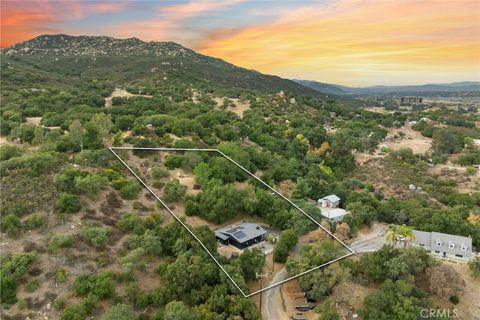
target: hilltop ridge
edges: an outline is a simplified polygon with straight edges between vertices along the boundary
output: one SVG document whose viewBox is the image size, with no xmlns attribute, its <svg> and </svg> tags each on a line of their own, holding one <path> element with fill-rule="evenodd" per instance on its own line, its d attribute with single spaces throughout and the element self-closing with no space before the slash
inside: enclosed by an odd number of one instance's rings
<svg viewBox="0 0 480 320">
<path fill-rule="evenodd" d="M 63 34 L 55 34 L 51 35 L 41 35 L 29 40 L 18 43 L 3 49 L 2 52 L 7 55 L 44 55 L 48 54 L 57 55 L 79 55 L 96 56 L 119 55 L 123 56 L 134 55 L 173 56 L 192 56 L 197 55 L 194 51 L 184 47 L 174 42 L 159 42 L 155 41 L 145 42 L 135 37 L 123 39 L 118 39 L 106 36 L 74 36 Z"/>
<path fill-rule="evenodd" d="M 203 55 L 174 42 L 145 42 L 137 38 L 117 39 L 105 36 L 74 36 L 62 34 L 41 35 L 29 40 L 15 44 L 0 51 L 4 58 L 2 69 L 7 84 L 19 74 L 39 74 L 23 84 L 29 86 L 39 86 L 56 78 L 59 82 L 68 83 L 72 81 L 71 77 L 85 79 L 92 78 L 107 77 L 124 86 L 133 81 L 137 82 L 154 80 L 159 82 L 165 79 L 177 79 L 183 83 L 187 82 L 193 85 L 214 85 L 228 89 L 237 89 L 271 93 L 283 91 L 320 98 L 325 98 L 324 94 L 290 80 L 233 65 L 221 59 Z"/>
</svg>

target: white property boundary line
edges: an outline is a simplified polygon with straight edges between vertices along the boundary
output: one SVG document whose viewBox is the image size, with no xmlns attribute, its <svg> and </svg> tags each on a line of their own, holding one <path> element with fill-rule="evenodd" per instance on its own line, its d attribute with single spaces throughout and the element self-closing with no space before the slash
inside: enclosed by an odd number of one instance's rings
<svg viewBox="0 0 480 320">
<path fill-rule="evenodd" d="M 357 253 L 349 247 L 342 241 L 313 218 L 302 209 L 282 194 L 249 171 L 224 153 L 217 149 L 185 148 L 160 148 L 124 147 L 109 147 L 109 149 L 116 157 L 135 177 L 160 203 L 200 244 L 223 272 L 241 293 L 245 297 L 249 297 L 257 294 L 277 286 L 301 276 L 309 273 Z M 345 255 L 301 273 L 283 280 L 261 289 L 247 295 L 243 291 L 227 272 L 214 256 L 201 241 L 188 227 L 167 205 L 164 201 L 157 196 L 153 191 L 127 164 L 114 150 L 139 150 L 162 151 L 186 151 L 209 152 L 216 152 L 218 153 L 233 163 L 249 175 L 258 181 L 276 194 L 281 197 L 301 212 L 308 218 L 326 232 L 333 238 L 344 246 L 349 252 Z"/>
</svg>

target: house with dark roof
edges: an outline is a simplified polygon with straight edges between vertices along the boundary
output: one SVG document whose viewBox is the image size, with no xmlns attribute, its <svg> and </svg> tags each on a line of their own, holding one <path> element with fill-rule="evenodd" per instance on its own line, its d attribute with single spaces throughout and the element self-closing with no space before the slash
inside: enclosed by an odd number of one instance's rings
<svg viewBox="0 0 480 320">
<path fill-rule="evenodd" d="M 216 239 L 225 244 L 230 244 L 240 249 L 243 249 L 264 240 L 267 233 L 267 231 L 258 225 L 253 223 L 243 223 L 238 225 L 226 228 L 222 228 L 215 230 L 215 235 Z"/>
<path fill-rule="evenodd" d="M 435 232 L 427 232 L 415 230 L 413 232 L 416 237 L 412 240 L 412 244 L 424 247 L 426 249 L 433 255 L 463 261 L 468 261 L 472 256 L 472 239 L 467 237 Z"/>
</svg>

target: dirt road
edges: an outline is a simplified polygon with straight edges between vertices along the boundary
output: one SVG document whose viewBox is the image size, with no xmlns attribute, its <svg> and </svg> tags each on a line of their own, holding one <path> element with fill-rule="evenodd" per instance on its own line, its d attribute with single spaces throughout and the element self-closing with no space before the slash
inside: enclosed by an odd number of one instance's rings
<svg viewBox="0 0 480 320">
<path fill-rule="evenodd" d="M 129 98 L 132 97 L 141 97 L 150 98 L 154 97 L 150 95 L 138 94 L 133 94 L 123 89 L 117 88 L 115 88 L 115 89 L 109 97 L 105 98 L 105 107 L 111 107 L 112 105 L 112 99 L 115 97 Z"/>
<path fill-rule="evenodd" d="M 288 320 L 289 317 L 285 309 L 284 303 L 282 302 L 281 293 L 281 285 L 279 285 L 261 293 L 262 295 L 262 318 L 265 320 Z M 277 283 L 287 278 L 287 272 L 285 268 L 283 268 L 273 277 L 270 283 L 272 284 Z"/>
</svg>

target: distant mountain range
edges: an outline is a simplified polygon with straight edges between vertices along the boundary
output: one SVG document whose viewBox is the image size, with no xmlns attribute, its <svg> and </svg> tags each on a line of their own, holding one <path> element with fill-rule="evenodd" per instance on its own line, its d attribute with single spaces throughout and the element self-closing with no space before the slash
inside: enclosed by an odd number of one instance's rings
<svg viewBox="0 0 480 320">
<path fill-rule="evenodd" d="M 327 94 L 342 95 L 371 94 L 416 94 L 438 92 L 444 93 L 445 92 L 473 92 L 477 91 L 480 92 L 480 82 L 472 81 L 468 81 L 449 83 L 417 85 L 395 86 L 381 86 L 359 87 L 350 87 L 307 80 L 292 80 L 298 83 L 316 90 Z"/>
</svg>

